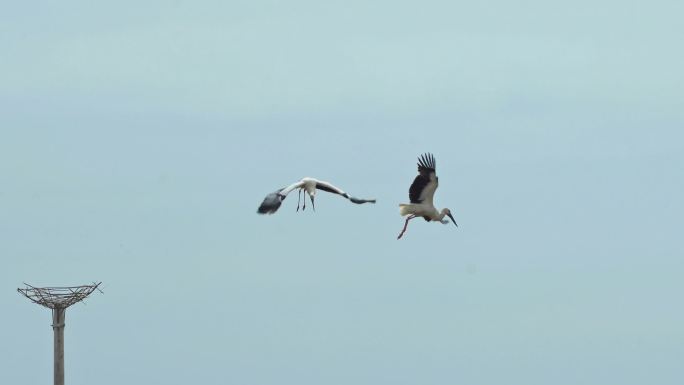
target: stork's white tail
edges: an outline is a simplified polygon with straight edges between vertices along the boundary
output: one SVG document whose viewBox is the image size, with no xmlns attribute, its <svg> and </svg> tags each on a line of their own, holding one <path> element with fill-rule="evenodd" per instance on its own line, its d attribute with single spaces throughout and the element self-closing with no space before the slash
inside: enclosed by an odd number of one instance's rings
<svg viewBox="0 0 684 385">
<path fill-rule="evenodd" d="M 411 209 L 413 205 L 411 204 L 399 204 L 400 210 L 399 209 L 400 213 L 401 216 L 405 216 L 412 213 L 412 211 Z"/>
</svg>

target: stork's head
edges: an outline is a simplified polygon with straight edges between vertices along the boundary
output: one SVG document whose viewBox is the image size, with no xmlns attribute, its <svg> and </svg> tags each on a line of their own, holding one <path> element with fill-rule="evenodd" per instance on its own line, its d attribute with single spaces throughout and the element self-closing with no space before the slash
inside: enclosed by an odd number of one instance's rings
<svg viewBox="0 0 684 385">
<path fill-rule="evenodd" d="M 458 227 L 458 226 L 454 218 L 451 213 L 450 209 L 446 208 L 445 207 L 442 211 L 443 216 L 445 215 L 449 217 L 454 224 L 455 225 Z M 444 221 L 443 223 L 448 223 L 448 221 Z"/>
</svg>

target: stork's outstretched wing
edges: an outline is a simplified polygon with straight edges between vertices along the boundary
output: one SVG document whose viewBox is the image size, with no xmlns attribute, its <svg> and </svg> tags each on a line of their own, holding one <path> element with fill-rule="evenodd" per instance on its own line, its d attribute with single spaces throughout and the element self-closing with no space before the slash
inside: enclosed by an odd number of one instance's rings
<svg viewBox="0 0 684 385">
<path fill-rule="evenodd" d="M 424 202 L 432 205 L 434 194 L 438 186 L 438 179 L 436 175 L 436 164 L 433 154 L 427 153 L 418 158 L 418 171 L 419 175 L 417 175 L 410 187 L 409 192 L 410 203 L 422 203 Z"/>
<path fill-rule="evenodd" d="M 281 205 L 283 201 L 286 197 L 288 193 L 301 186 L 304 182 L 300 181 L 295 183 L 294 183 L 287 187 L 278 190 L 267 195 L 259 207 L 257 213 L 262 214 L 272 214 L 276 212 Z"/>
<path fill-rule="evenodd" d="M 320 181 L 316 181 L 316 189 L 340 195 L 348 199 L 352 202 L 357 204 L 370 203 L 376 203 L 376 199 L 362 199 L 356 198 L 351 196 L 347 193 L 333 185 L 328 182 Z"/>
</svg>

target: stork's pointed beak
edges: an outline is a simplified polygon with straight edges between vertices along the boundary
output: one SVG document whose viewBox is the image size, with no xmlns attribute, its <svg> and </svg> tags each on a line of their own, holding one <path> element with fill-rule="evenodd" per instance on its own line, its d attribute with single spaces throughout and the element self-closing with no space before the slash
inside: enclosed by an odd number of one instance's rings
<svg viewBox="0 0 684 385">
<path fill-rule="evenodd" d="M 446 214 L 448 215 L 451 220 L 456 226 L 457 228 L 458 226 L 455 220 L 451 214 L 451 213 Z"/>
</svg>

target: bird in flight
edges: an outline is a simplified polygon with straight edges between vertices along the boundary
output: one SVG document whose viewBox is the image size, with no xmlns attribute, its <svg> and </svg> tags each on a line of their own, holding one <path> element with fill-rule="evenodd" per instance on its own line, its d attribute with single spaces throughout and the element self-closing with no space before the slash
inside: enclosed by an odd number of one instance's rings
<svg viewBox="0 0 684 385">
<path fill-rule="evenodd" d="M 436 164 L 434 156 L 429 153 L 421 155 L 418 159 L 418 174 L 409 188 L 409 196 L 411 204 L 400 204 L 400 216 L 408 216 L 402 230 L 397 239 L 401 239 L 406 230 L 409 221 L 417 217 L 422 217 L 427 221 L 438 221 L 444 224 L 450 223 L 443 217 L 448 216 L 455 225 L 458 226 L 449 209 L 445 208 L 439 211 L 434 207 L 433 198 L 438 185 L 438 178 L 436 175 Z"/>
<path fill-rule="evenodd" d="M 281 205 L 283 201 L 289 193 L 297 189 L 299 194 L 298 201 L 297 211 L 299 211 L 302 193 L 302 191 L 309 195 L 312 207 L 315 212 L 315 207 L 314 200 L 317 190 L 320 190 L 339 195 L 357 204 L 370 203 L 376 203 L 376 199 L 361 199 L 353 197 L 342 190 L 329 183 L 312 178 L 306 177 L 295 183 L 267 195 L 259 207 L 257 213 L 262 214 L 272 214 L 276 212 Z M 302 210 L 306 209 L 306 196 L 305 194 Z"/>
</svg>

